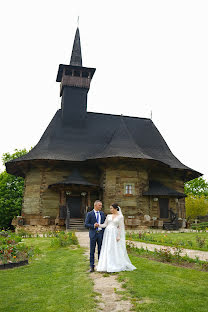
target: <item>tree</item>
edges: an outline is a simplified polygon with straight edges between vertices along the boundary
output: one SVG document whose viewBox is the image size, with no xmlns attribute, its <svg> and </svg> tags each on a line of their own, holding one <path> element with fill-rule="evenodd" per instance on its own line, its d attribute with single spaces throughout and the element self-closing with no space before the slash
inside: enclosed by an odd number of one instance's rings
<svg viewBox="0 0 208 312">
<path fill-rule="evenodd" d="M 208 183 L 203 177 L 199 177 L 199 178 L 194 179 L 186 183 L 184 189 L 187 196 L 186 201 L 186 214 L 187 218 L 195 219 L 199 216 L 203 216 L 207 214 L 208 214 Z"/>
<path fill-rule="evenodd" d="M 208 198 L 202 195 L 200 196 L 189 195 L 186 199 L 186 214 L 187 218 L 195 219 L 199 216 L 203 216 L 207 214 L 208 214 Z"/>
<path fill-rule="evenodd" d="M 11 222 L 13 218 L 21 213 L 23 195 L 24 187 L 24 180 L 23 178 L 8 174 L 5 170 L 4 172 L 0 173 L 0 229 L 6 229 L 11 228 Z M 7 153 L 3 154 L 2 160 L 4 165 L 8 161 L 19 157 L 27 153 L 27 149 L 18 150 L 16 148 L 13 154 Z"/>
<path fill-rule="evenodd" d="M 194 179 L 186 183 L 185 184 L 185 189 L 184 187 L 185 192 L 187 195 L 202 196 L 208 197 L 208 183 L 204 178 L 200 177 L 195 179 Z"/>
</svg>

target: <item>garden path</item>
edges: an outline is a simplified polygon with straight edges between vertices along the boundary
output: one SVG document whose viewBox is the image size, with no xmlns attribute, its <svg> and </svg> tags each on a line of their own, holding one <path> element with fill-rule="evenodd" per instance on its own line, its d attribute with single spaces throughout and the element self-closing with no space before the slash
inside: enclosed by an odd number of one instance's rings
<svg viewBox="0 0 208 312">
<path fill-rule="evenodd" d="M 208 252 L 204 251 L 195 250 L 189 249 L 181 248 L 181 252 L 180 255 L 182 256 L 186 256 L 187 253 L 188 257 L 195 259 L 196 257 L 200 260 L 204 261 L 208 261 Z M 175 252 L 175 248 L 173 247 L 164 246 L 162 245 L 150 244 L 142 242 L 133 241 L 134 245 L 139 248 L 142 248 L 146 249 L 146 248 L 150 251 L 154 251 L 155 249 L 159 250 L 162 249 L 166 249 L 168 248 L 172 254 Z M 132 241 L 131 242 L 132 244 Z"/>
<path fill-rule="evenodd" d="M 98 272 L 90 273 L 92 279 L 94 284 L 94 291 L 100 294 L 102 296 L 97 296 L 97 311 L 101 310 L 105 312 L 116 311 L 114 312 L 123 311 L 127 312 L 132 311 L 133 306 L 129 300 L 122 300 L 122 296 L 118 294 L 115 290 L 118 291 L 122 291 L 122 284 L 117 281 L 117 275 L 111 274 L 106 275 Z M 80 246 L 86 248 L 85 255 L 89 258 L 89 247 L 90 245 L 88 232 L 76 232 L 76 235 L 78 238 Z"/>
</svg>

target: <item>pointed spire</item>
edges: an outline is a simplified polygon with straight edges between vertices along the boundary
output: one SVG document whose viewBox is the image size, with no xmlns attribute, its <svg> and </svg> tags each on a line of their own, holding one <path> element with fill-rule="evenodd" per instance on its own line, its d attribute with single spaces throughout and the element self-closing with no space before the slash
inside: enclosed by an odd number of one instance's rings
<svg viewBox="0 0 208 312">
<path fill-rule="evenodd" d="M 79 29 L 77 26 L 77 28 L 74 41 L 72 52 L 71 56 L 70 65 L 77 66 L 82 66 L 82 56 L 81 51 L 80 36 Z"/>
</svg>

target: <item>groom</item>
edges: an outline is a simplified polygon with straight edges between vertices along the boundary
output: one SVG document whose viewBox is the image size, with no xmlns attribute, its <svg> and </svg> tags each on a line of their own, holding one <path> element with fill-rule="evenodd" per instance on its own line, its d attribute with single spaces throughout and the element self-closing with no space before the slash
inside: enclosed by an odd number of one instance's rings
<svg viewBox="0 0 208 312">
<path fill-rule="evenodd" d="M 98 225 L 104 223 L 105 219 L 105 214 L 101 211 L 102 207 L 102 203 L 99 199 L 94 202 L 94 208 L 92 211 L 88 212 L 86 218 L 85 223 L 85 227 L 89 229 L 90 245 L 90 272 L 94 272 L 94 257 L 96 244 L 97 242 L 98 248 L 98 260 L 99 258 L 100 252 L 102 244 L 103 235 L 104 229 L 103 229 Z"/>
</svg>

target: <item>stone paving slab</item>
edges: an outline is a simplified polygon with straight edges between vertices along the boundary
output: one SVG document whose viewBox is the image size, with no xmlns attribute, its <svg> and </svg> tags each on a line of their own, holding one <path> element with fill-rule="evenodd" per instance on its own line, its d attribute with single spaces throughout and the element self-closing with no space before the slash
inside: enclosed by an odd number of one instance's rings
<svg viewBox="0 0 208 312">
<path fill-rule="evenodd" d="M 181 256 L 185 256 L 188 255 L 188 257 L 195 259 L 196 259 L 196 257 L 200 260 L 204 261 L 208 261 L 208 252 L 204 251 L 195 250 L 189 249 L 181 248 L 181 252 L 180 254 Z M 173 247 L 166 246 L 153 244 L 144 243 L 144 242 L 133 241 L 129 241 L 127 242 L 131 243 L 133 242 L 136 247 L 141 248 L 148 249 L 149 251 L 153 251 L 156 249 L 158 250 L 163 249 L 163 250 L 168 248 L 172 254 L 175 253 L 176 249 Z"/>
</svg>

